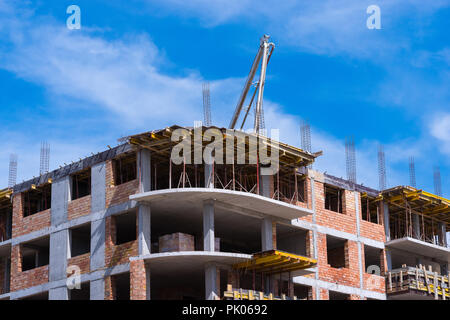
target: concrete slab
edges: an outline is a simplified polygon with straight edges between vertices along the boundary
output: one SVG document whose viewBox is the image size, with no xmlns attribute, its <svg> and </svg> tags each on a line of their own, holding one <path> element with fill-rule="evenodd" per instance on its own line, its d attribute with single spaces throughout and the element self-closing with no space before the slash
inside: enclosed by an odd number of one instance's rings
<svg viewBox="0 0 450 320">
<path fill-rule="evenodd" d="M 450 263 L 450 248 L 447 248 L 440 246 L 428 243 L 420 240 L 408 237 L 397 239 L 385 243 L 385 248 L 392 248 L 401 250 L 413 253 L 420 253 L 420 255 L 429 257 L 437 259 L 445 262 Z"/>
<path fill-rule="evenodd" d="M 179 203 L 181 208 L 185 208 L 187 204 L 197 203 L 202 204 L 204 200 L 212 199 L 219 203 L 228 205 L 232 208 L 239 209 L 243 211 L 252 212 L 284 219 L 290 220 L 305 216 L 312 215 L 312 210 L 293 205 L 251 193 L 221 189 L 201 188 L 180 188 L 178 189 L 172 189 L 160 190 L 142 193 L 130 196 L 131 200 L 141 201 L 154 203 L 157 202 L 171 202 Z"/>
</svg>

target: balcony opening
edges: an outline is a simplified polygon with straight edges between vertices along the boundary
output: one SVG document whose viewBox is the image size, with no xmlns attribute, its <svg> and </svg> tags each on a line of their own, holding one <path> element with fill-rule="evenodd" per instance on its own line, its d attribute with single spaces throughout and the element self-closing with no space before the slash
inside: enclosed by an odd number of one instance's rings
<svg viewBox="0 0 450 320">
<path fill-rule="evenodd" d="M 329 291 L 329 300 L 350 300 L 350 296 L 351 295 L 338 292 L 333 291 Z"/>
<path fill-rule="evenodd" d="M 75 288 L 69 290 L 69 300 L 90 300 L 90 282 L 88 281 L 89 282 L 84 282 L 80 284 L 80 289 Z"/>
<path fill-rule="evenodd" d="M 11 238 L 12 224 L 12 205 L 10 199 L 6 198 L 5 199 L 0 201 L 0 242 L 5 241 Z"/>
<path fill-rule="evenodd" d="M 366 273 L 373 274 L 378 274 L 376 270 L 381 270 L 381 249 L 376 248 L 365 245 L 364 246 L 364 255 L 365 267 L 364 269 Z"/>
<path fill-rule="evenodd" d="M 227 210 L 216 208 L 215 217 L 215 227 L 216 247 L 216 251 L 247 254 L 252 254 L 261 251 L 261 220 L 251 216 L 247 216 L 232 212 Z M 220 239 L 220 243 L 217 244 L 218 239 Z"/>
<path fill-rule="evenodd" d="M 45 237 L 22 244 L 20 246 L 22 262 L 22 271 L 25 271 L 44 266 L 49 264 L 49 257 L 50 237 Z"/>
<path fill-rule="evenodd" d="M 112 276 L 111 278 L 114 288 L 114 294 L 115 300 L 130 300 L 130 273 L 122 273 L 124 274 L 120 274 Z"/>
<path fill-rule="evenodd" d="M 91 169 L 89 168 L 72 175 L 71 178 L 71 200 L 75 200 L 77 199 L 91 194 Z"/>
<path fill-rule="evenodd" d="M 342 189 L 328 185 L 324 185 L 325 201 L 325 209 L 332 211 L 338 212 L 339 213 L 343 213 L 343 203 L 344 189 Z"/>
<path fill-rule="evenodd" d="M 374 201 L 374 198 L 370 198 L 369 196 L 365 195 L 361 195 L 361 208 L 362 210 L 361 215 L 363 220 L 374 223 L 379 224 L 381 224 L 381 219 L 380 219 L 378 203 Z"/>
<path fill-rule="evenodd" d="M 136 211 L 132 211 L 124 214 L 118 215 L 111 218 L 115 227 L 115 240 L 114 244 L 117 245 L 123 244 L 137 239 L 137 230 Z"/>
<path fill-rule="evenodd" d="M 282 251 L 299 255 L 306 256 L 306 240 L 308 235 L 308 231 L 296 228 L 293 228 L 287 225 L 277 224 L 276 230 L 277 244 L 277 249 Z"/>
<path fill-rule="evenodd" d="M 313 287 L 304 285 L 296 284 L 294 282 L 294 294 L 297 298 L 299 300 L 313 300 L 312 293 L 312 288 Z"/>
<path fill-rule="evenodd" d="M 333 268 L 349 268 L 348 263 L 347 244 L 347 240 L 341 239 L 328 235 L 326 236 L 327 246 L 327 261 L 329 265 Z"/>
<path fill-rule="evenodd" d="M 136 153 L 134 152 L 118 158 L 113 160 L 114 184 L 119 185 L 136 179 L 137 176 Z"/>
<path fill-rule="evenodd" d="M 50 182 L 40 186 L 35 186 L 30 190 L 23 193 L 23 213 L 24 217 L 26 217 L 51 208 L 51 186 Z"/>
<path fill-rule="evenodd" d="M 90 252 L 91 234 L 91 224 L 86 224 L 84 225 L 70 229 L 70 257 L 74 257 L 85 254 Z"/>
</svg>

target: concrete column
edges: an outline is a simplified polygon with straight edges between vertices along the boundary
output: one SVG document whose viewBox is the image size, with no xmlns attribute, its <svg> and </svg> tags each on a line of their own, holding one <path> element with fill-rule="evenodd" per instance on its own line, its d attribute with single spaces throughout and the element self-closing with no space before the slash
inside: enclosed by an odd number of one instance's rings
<svg viewBox="0 0 450 320">
<path fill-rule="evenodd" d="M 219 297 L 219 293 L 218 291 L 219 289 L 217 283 L 217 268 L 215 264 L 206 264 L 205 267 L 205 299 L 208 300 L 214 300 Z"/>
<path fill-rule="evenodd" d="M 204 180 L 205 188 L 214 188 L 213 163 L 214 159 L 213 158 L 210 154 L 204 154 L 205 157 L 204 162 L 205 160 L 204 169 Z"/>
<path fill-rule="evenodd" d="M 214 223 L 214 200 L 205 200 L 203 204 L 203 227 L 204 247 L 204 251 L 215 251 L 215 246 Z"/>
<path fill-rule="evenodd" d="M 69 292 L 67 287 L 66 286 L 62 287 L 49 289 L 49 300 L 69 300 Z"/>
<path fill-rule="evenodd" d="M 49 281 L 56 281 L 68 278 L 66 273 L 67 267 L 67 253 L 69 233 L 69 229 L 66 229 L 50 234 L 50 245 L 49 268 Z"/>
<path fill-rule="evenodd" d="M 55 181 L 53 181 L 51 188 L 51 226 L 57 226 L 67 221 L 67 210 L 69 198 L 69 189 L 70 175 L 63 178 Z"/>
<path fill-rule="evenodd" d="M 91 272 L 105 268 L 105 238 L 106 224 L 105 219 L 103 216 L 101 219 L 91 221 L 91 246 L 90 269 Z M 104 162 L 91 167 L 91 213 L 97 213 L 105 210 L 106 200 L 106 167 Z M 105 282 L 103 278 L 90 282 L 90 296 L 91 300 L 104 300 L 105 292 Z"/>
<path fill-rule="evenodd" d="M 273 193 L 273 176 L 271 175 L 260 175 L 260 195 L 271 198 Z"/>
<path fill-rule="evenodd" d="M 390 241 L 391 240 L 390 233 L 390 229 L 389 218 L 390 220 L 389 209 L 388 204 L 383 201 L 381 205 L 382 205 L 384 220 L 384 225 L 385 231 L 386 241 Z"/>
<path fill-rule="evenodd" d="M 49 282 L 61 280 L 65 280 L 67 277 L 67 266 L 69 230 L 65 229 L 50 234 L 49 263 Z M 51 207 L 51 224 L 53 228 L 67 221 L 67 212 L 69 196 L 70 175 L 63 178 L 52 182 Z M 66 286 L 58 288 L 52 289 L 49 292 L 49 300 L 68 300 L 68 290 Z"/>
<path fill-rule="evenodd" d="M 261 230 L 262 250 L 263 251 L 273 250 L 273 230 L 272 219 L 268 217 L 267 217 L 262 220 Z"/>
<path fill-rule="evenodd" d="M 105 283 L 104 279 L 99 279 L 90 282 L 90 300 L 104 300 L 105 294 Z"/>
<path fill-rule="evenodd" d="M 146 192 L 151 191 L 151 154 L 150 150 L 145 149 L 141 149 L 137 154 L 137 165 L 139 177 L 139 191 L 142 192 Z"/>
<path fill-rule="evenodd" d="M 445 247 L 447 247 L 448 244 L 447 241 L 446 227 L 445 223 L 439 222 L 438 225 L 439 233 L 440 243 Z"/>
<path fill-rule="evenodd" d="M 140 203 L 138 209 L 138 235 L 139 255 L 147 255 L 151 253 L 151 209 L 149 204 Z"/>
<path fill-rule="evenodd" d="M 391 271 L 392 269 L 392 258 L 391 251 L 387 249 L 385 251 L 386 257 L 386 261 L 388 270 L 386 271 Z"/>
<path fill-rule="evenodd" d="M 414 237 L 418 239 L 420 239 L 421 235 L 420 226 L 420 216 L 417 214 L 413 214 L 413 223 Z"/>
</svg>

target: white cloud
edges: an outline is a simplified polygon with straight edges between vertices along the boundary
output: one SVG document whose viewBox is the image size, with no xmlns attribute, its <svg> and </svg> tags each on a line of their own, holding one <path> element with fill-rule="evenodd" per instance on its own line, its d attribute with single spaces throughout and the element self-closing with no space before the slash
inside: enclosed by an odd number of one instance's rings
<svg viewBox="0 0 450 320">
<path fill-rule="evenodd" d="M 430 127 L 431 135 L 439 141 L 439 146 L 440 150 L 450 156 L 450 113 L 443 113 L 445 114 L 440 114 L 434 118 L 432 122 Z"/>
</svg>

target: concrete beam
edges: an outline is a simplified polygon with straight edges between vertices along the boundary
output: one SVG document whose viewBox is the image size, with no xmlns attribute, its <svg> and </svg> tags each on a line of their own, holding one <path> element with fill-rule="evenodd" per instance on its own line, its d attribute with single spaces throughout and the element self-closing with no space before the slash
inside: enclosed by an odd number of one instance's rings
<svg viewBox="0 0 450 320">
<path fill-rule="evenodd" d="M 214 200 L 205 200 L 203 203 L 203 227 L 204 247 L 204 251 L 215 251 L 215 245 L 214 222 Z"/>
</svg>

